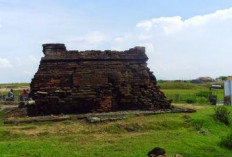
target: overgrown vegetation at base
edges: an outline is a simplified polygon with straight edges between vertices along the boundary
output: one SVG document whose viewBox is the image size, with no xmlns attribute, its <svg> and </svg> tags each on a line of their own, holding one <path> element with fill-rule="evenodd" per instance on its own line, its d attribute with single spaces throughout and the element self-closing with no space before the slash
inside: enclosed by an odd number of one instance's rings
<svg viewBox="0 0 232 157">
<path fill-rule="evenodd" d="M 221 146 L 228 148 L 232 150 L 232 132 L 230 133 L 225 137 L 223 138 L 222 139 L 220 143 Z"/>
<path fill-rule="evenodd" d="M 215 107 L 215 112 L 214 117 L 217 121 L 218 120 L 226 125 L 229 125 L 230 123 L 230 111 L 224 106 L 217 106 L 219 107 Z"/>
</svg>

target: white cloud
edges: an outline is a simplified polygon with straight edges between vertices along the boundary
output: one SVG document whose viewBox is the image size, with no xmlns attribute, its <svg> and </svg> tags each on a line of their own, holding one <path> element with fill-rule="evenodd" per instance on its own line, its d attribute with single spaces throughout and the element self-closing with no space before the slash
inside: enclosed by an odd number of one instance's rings
<svg viewBox="0 0 232 157">
<path fill-rule="evenodd" d="M 216 77 L 222 75 L 232 75 L 231 72 L 232 62 L 230 61 L 232 57 L 232 43 L 231 45 L 232 37 L 232 8 L 220 10 L 210 14 L 196 16 L 183 20 L 182 16 L 152 18 L 154 19 L 142 21 L 137 24 L 135 30 L 125 36 L 117 37 L 117 42 L 114 42 L 113 47 L 120 47 L 127 48 L 133 46 L 132 43 L 135 45 L 142 45 L 146 46 L 146 51 L 149 58 L 148 65 L 158 78 L 163 79 L 189 79 L 201 76 L 209 76 Z"/>
<path fill-rule="evenodd" d="M 8 59 L 4 58 L 0 58 L 0 68 L 11 68 L 12 66 L 12 65 L 9 61 Z"/>
<path fill-rule="evenodd" d="M 184 20 L 185 24 L 186 25 L 190 25 L 197 26 L 204 25 L 212 21 L 219 20 L 219 21 L 230 20 L 232 19 L 232 8 L 228 8 L 230 9 L 219 10 L 214 13 L 205 15 L 201 15 L 193 17 L 185 21 Z"/>
<path fill-rule="evenodd" d="M 177 16 L 173 17 L 164 17 L 156 18 L 149 20 L 143 21 L 137 24 L 137 27 L 140 28 L 147 30 L 145 31 L 150 31 L 152 29 L 158 29 L 159 27 L 163 28 L 163 31 L 167 34 L 180 30 L 182 27 L 184 22 L 182 20 L 180 16 Z"/>
<path fill-rule="evenodd" d="M 156 30 L 158 31 L 161 30 L 167 35 L 181 31 L 184 29 L 188 29 L 190 27 L 200 27 L 210 24 L 208 23 L 219 22 L 224 22 L 230 20 L 232 20 L 232 8 L 228 8 L 230 9 L 220 10 L 219 10 L 211 14 L 194 16 L 194 17 L 184 20 L 180 16 L 168 17 L 163 17 L 155 18 L 148 20 L 143 21 L 138 23 L 137 26 L 137 28 L 139 28 L 143 29 L 147 31 Z"/>
</svg>

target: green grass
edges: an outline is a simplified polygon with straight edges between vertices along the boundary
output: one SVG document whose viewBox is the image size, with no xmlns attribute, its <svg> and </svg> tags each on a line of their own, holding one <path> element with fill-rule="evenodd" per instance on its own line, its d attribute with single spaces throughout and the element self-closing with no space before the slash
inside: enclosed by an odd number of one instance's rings
<svg viewBox="0 0 232 157">
<path fill-rule="evenodd" d="M 192 89 L 206 89 L 208 90 L 211 85 L 216 84 L 223 85 L 223 82 L 214 83 L 198 84 L 191 83 L 187 82 L 158 82 L 158 85 L 163 89 L 189 89 L 187 90 Z"/>
<path fill-rule="evenodd" d="M 40 123 L 17 125 L 6 125 L 0 124 L 0 148 L 1 156 L 22 156 L 49 157 L 55 156 L 59 157 L 66 156 L 89 157 L 93 156 L 106 157 L 137 157 L 146 156 L 147 152 L 156 147 L 160 147 L 165 148 L 169 155 L 173 155 L 177 153 L 181 154 L 187 157 L 203 157 L 207 156 L 214 157 L 229 157 L 232 155 L 232 151 L 220 146 L 221 138 L 225 137 L 230 132 L 232 128 L 231 126 L 227 126 L 213 119 L 214 110 L 212 106 L 194 106 L 198 109 L 196 113 L 190 114 L 185 118 L 184 113 L 178 114 L 167 114 L 148 116 L 132 116 L 125 120 L 114 122 L 110 122 L 98 124 L 89 124 L 84 121 L 70 121 L 51 123 Z M 198 127 L 195 125 L 200 121 L 202 121 Z M 227 108 L 232 112 L 232 107 Z"/>
<path fill-rule="evenodd" d="M 26 86 L 26 87 L 30 85 L 30 83 L 11 83 L 9 84 L 0 84 L 0 88 L 16 88 L 24 86 Z"/>
<path fill-rule="evenodd" d="M 173 100 L 173 103 L 184 103 L 203 104 L 209 104 L 209 98 L 210 92 L 209 87 L 215 83 L 201 84 L 196 84 L 185 82 L 159 82 L 158 84 L 161 88 L 161 89 L 165 94 L 167 98 L 168 99 Z M 224 90 L 222 89 L 218 90 L 214 90 L 213 93 L 217 95 L 217 98 L 219 101 L 223 101 Z M 202 96 L 201 94 L 203 93 L 204 95 Z M 219 84 L 223 84 L 221 83 L 216 83 Z"/>
<path fill-rule="evenodd" d="M 185 82 L 158 82 L 158 85 L 163 89 L 189 89 L 187 90 L 192 89 L 208 89 L 210 85 L 211 84 L 196 84 Z"/>
<path fill-rule="evenodd" d="M 214 106 L 210 106 L 205 103 L 196 103 L 193 105 L 181 105 L 197 109 L 197 113 L 187 114 L 182 113 L 170 114 L 166 114 L 147 116 L 132 116 L 125 120 L 113 122 L 109 122 L 98 124 L 89 124 L 84 121 L 73 121 L 41 123 L 14 125 L 3 125 L 4 114 L 0 112 L 0 148 L 1 156 L 6 157 L 30 156 L 35 157 L 61 157 L 65 156 L 86 157 L 96 156 L 97 157 L 139 157 L 146 156 L 149 151 L 155 147 L 162 147 L 167 151 L 168 155 L 172 156 L 178 153 L 186 157 L 232 157 L 232 151 L 226 148 L 221 146 L 221 140 L 225 138 L 231 131 L 232 125 L 227 126 L 219 121 L 215 121 L 213 117 L 214 113 Z M 159 83 L 162 91 L 166 94 L 167 98 L 174 98 L 177 103 L 185 103 L 187 98 L 197 99 L 200 92 L 207 92 L 210 84 L 199 85 L 187 83 L 177 83 Z M 223 96 L 223 91 L 219 91 L 219 96 Z M 227 107 L 231 112 L 232 107 Z M 20 85 L 13 85 L 18 88 Z M 180 99 L 177 99 L 177 94 Z"/>
</svg>

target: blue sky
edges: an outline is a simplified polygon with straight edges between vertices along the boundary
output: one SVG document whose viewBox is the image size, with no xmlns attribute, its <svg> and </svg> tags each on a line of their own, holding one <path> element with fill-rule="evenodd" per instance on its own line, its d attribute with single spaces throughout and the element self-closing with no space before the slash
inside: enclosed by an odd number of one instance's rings
<svg viewBox="0 0 232 157">
<path fill-rule="evenodd" d="M 114 49 L 121 50 L 128 49 L 137 45 L 146 46 L 147 54 L 149 58 L 148 65 L 158 79 L 190 79 L 202 76 L 208 76 L 215 77 L 223 75 L 231 75 L 230 67 L 232 66 L 230 59 L 232 56 L 231 50 L 232 32 L 232 1 L 226 0 L 138 0 L 44 0 L 0 0 L 0 83 L 17 82 L 30 82 L 35 72 L 37 71 L 40 59 L 42 55 L 42 43 L 65 43 L 67 48 L 80 50 L 91 49 Z"/>
</svg>

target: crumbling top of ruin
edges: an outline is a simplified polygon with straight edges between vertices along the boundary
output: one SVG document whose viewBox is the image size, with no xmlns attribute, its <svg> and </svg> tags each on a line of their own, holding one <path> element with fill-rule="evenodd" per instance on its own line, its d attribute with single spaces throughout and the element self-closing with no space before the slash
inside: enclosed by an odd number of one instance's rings
<svg viewBox="0 0 232 157">
<path fill-rule="evenodd" d="M 72 113 L 103 112 L 126 110 L 157 110 L 170 108 L 170 102 L 166 100 L 164 93 L 159 88 L 157 85 L 156 78 L 147 66 L 146 62 L 148 58 L 145 53 L 145 47 L 136 47 L 123 51 L 112 51 L 108 50 L 102 51 L 98 50 L 78 51 L 68 51 L 64 44 L 44 44 L 43 49 L 44 57 L 42 57 L 39 68 L 31 83 L 31 92 L 30 94 L 36 103 L 28 107 L 28 111 L 29 115 L 42 115 L 49 114 Z"/>
<path fill-rule="evenodd" d="M 125 51 L 117 51 L 107 50 L 103 51 L 97 50 L 88 50 L 84 51 L 72 50 L 68 51 L 65 46 L 64 44 L 43 44 L 43 52 L 45 56 L 43 59 L 44 60 L 91 60 L 109 60 L 107 61 L 114 60 L 137 60 L 146 61 L 149 59 L 148 58 L 145 53 L 145 47 L 140 47 L 138 46 Z"/>
</svg>

